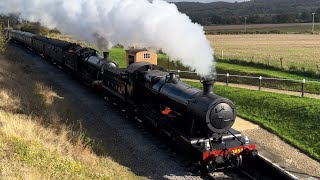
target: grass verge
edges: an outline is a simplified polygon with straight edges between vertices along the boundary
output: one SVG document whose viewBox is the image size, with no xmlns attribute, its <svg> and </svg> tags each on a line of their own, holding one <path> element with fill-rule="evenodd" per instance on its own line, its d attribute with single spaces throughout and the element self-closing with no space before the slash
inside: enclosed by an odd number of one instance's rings
<svg viewBox="0 0 320 180">
<path fill-rule="evenodd" d="M 13 51 L 8 48 L 6 53 L 6 57 L 0 54 L 0 160 L 0 177 L 4 179 L 141 179 L 127 168 L 114 161 L 111 157 L 98 155 L 91 149 L 96 146 L 95 141 L 78 127 L 81 121 L 76 112 L 76 107 L 47 84 L 43 75 L 34 69 L 32 63 L 24 58 L 22 52 Z"/>
<path fill-rule="evenodd" d="M 312 99 L 273 93 L 250 90 L 239 88 L 230 87 L 215 85 L 215 93 L 231 100 L 236 104 L 238 113 L 239 116 L 252 121 L 272 131 L 292 144 L 304 151 L 311 156 L 319 160 L 320 160 L 320 142 L 319 138 L 320 134 L 320 100 Z M 200 89 L 202 88 L 202 84 L 189 81 L 185 81 L 189 84 Z"/>
</svg>

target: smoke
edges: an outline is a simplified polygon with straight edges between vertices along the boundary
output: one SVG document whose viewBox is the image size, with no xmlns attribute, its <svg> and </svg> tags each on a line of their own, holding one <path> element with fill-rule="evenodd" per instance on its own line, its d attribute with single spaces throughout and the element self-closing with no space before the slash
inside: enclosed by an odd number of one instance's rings
<svg viewBox="0 0 320 180">
<path fill-rule="evenodd" d="M 102 36 L 97 33 L 94 33 L 94 36 L 96 40 L 96 44 L 99 50 L 103 51 L 107 51 L 105 50 L 109 49 L 109 43 L 107 39 L 104 39 L 106 38 Z"/>
<path fill-rule="evenodd" d="M 204 76 L 212 72 L 214 64 L 213 51 L 208 40 L 204 34 L 203 27 L 192 22 L 188 16 L 179 12 L 176 6 L 161 0 L 154 0 L 151 2 L 147 0 L 27 0 L 0 0 L 0 13 L 20 13 L 22 18 L 31 21 L 38 21 L 42 24 L 52 28 L 56 27 L 64 33 L 71 34 L 77 38 L 98 45 L 103 42 L 101 45 L 110 47 L 114 44 L 121 44 L 127 47 L 150 47 L 154 49 L 161 49 L 173 59 L 179 59 L 185 65 L 194 68 L 198 74 Z M 105 43 L 106 39 L 110 43 Z"/>
</svg>

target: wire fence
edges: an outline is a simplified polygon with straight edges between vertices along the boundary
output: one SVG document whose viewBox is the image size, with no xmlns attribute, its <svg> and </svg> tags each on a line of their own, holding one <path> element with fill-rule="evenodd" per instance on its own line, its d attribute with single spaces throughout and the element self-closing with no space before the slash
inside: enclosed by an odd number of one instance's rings
<svg viewBox="0 0 320 180">
<path fill-rule="evenodd" d="M 257 90 L 262 90 L 263 87 L 266 88 L 281 90 L 293 91 L 297 92 L 301 92 L 301 96 L 304 97 L 305 93 L 316 94 L 320 95 L 320 81 L 309 80 L 305 79 L 297 80 L 299 79 L 293 79 L 277 78 L 271 77 L 255 76 L 239 75 L 235 75 L 227 73 L 225 74 L 211 74 L 217 82 L 224 82 L 228 87 L 230 83 L 237 84 L 248 85 L 257 87 Z M 201 77 L 197 75 L 197 73 L 191 71 L 169 70 L 172 72 L 176 73 L 182 78 L 197 80 L 201 80 Z"/>
</svg>

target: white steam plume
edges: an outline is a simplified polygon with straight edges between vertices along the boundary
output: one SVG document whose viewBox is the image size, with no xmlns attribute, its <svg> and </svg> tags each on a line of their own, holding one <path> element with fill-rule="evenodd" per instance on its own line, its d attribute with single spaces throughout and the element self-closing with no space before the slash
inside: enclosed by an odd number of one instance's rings
<svg viewBox="0 0 320 180">
<path fill-rule="evenodd" d="M 179 12 L 176 6 L 161 0 L 154 0 L 151 2 L 147 0 L 26 0 L 0 0 L 0 13 L 8 14 L 9 13 L 20 13 L 20 17 L 32 21 L 38 21 L 42 24 L 52 28 L 56 27 L 64 33 L 72 34 L 78 38 L 94 44 L 98 33 L 100 38 L 104 38 L 111 42 L 109 45 L 114 44 L 121 44 L 127 47 L 131 46 L 140 47 L 147 47 L 155 49 L 161 49 L 173 59 L 179 59 L 185 65 L 194 68 L 199 75 L 205 76 L 212 72 L 214 68 L 213 50 L 209 42 L 204 34 L 203 27 L 197 24 L 192 23 L 188 16 Z"/>
</svg>

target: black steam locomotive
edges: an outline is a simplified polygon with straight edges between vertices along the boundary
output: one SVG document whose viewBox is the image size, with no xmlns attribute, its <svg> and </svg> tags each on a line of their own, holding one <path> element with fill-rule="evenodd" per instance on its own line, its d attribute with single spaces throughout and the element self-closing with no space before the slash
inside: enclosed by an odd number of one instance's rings
<svg viewBox="0 0 320 180">
<path fill-rule="evenodd" d="M 31 48 L 57 64 L 64 69 L 75 74 L 88 84 L 103 91 L 109 97 L 122 102 L 129 104 L 143 114 L 146 120 L 160 130 L 165 132 L 170 136 L 182 143 L 209 171 L 222 167 L 231 166 L 235 167 L 240 166 L 244 158 L 256 156 L 257 152 L 254 144 L 250 144 L 248 138 L 243 136 L 237 131 L 231 128 L 235 121 L 236 117 L 236 109 L 234 104 L 229 100 L 213 93 L 213 80 L 209 79 L 203 80 L 203 90 L 196 89 L 182 82 L 177 74 L 169 72 L 162 67 L 145 62 L 134 63 L 129 65 L 126 69 L 119 68 L 117 64 L 109 59 L 108 53 L 104 53 L 104 57 L 100 56 L 96 50 L 88 48 L 84 48 L 79 45 L 35 35 L 30 33 L 12 30 L 7 31 L 8 38 Z"/>
</svg>

